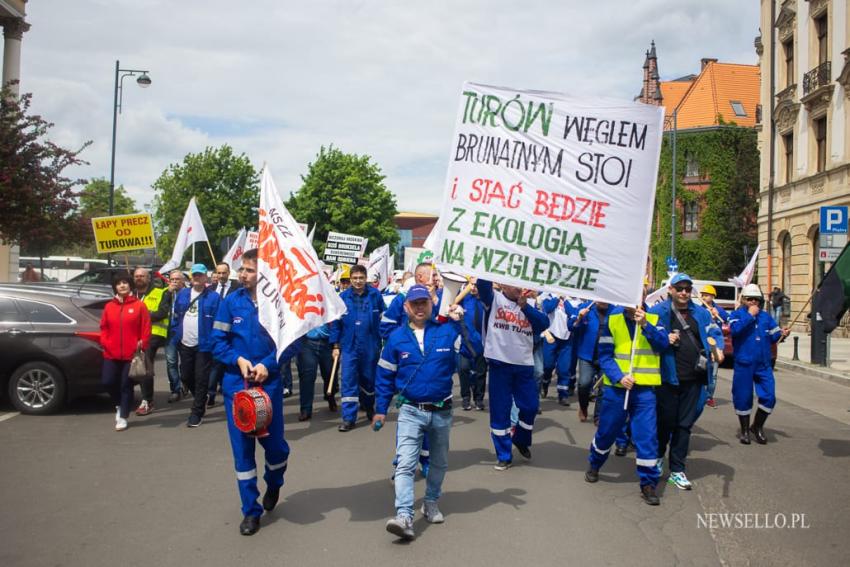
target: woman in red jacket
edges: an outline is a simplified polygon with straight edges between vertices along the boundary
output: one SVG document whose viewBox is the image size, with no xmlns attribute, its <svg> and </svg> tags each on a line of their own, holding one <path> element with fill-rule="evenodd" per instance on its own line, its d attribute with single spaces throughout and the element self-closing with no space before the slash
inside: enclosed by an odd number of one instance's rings
<svg viewBox="0 0 850 567">
<path fill-rule="evenodd" d="M 133 385 L 128 376 L 131 361 L 138 347 L 147 350 L 151 329 L 149 313 L 144 303 L 131 294 L 132 276 L 127 272 L 114 275 L 112 286 L 116 296 L 105 305 L 100 324 L 100 340 L 103 350 L 102 382 L 107 389 L 116 408 L 115 431 L 122 431 L 128 428 L 127 420 L 134 395 Z"/>
</svg>

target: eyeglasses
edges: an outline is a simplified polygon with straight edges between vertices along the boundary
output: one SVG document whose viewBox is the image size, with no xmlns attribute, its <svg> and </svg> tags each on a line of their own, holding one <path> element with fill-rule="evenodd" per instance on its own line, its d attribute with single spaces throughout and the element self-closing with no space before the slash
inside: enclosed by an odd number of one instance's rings
<svg viewBox="0 0 850 567">
<path fill-rule="evenodd" d="M 748 297 L 744 298 L 746 302 L 753 301 L 759 302 L 760 300 L 760 298 L 756 297 Z"/>
<path fill-rule="evenodd" d="M 674 286 L 675 291 L 679 293 L 684 292 L 691 292 L 693 288 L 692 286 Z"/>
</svg>

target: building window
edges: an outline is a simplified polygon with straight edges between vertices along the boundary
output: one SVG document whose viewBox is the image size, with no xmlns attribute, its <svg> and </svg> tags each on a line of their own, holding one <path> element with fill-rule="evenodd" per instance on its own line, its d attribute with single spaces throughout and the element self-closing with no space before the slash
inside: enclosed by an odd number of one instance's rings
<svg viewBox="0 0 850 567">
<path fill-rule="evenodd" d="M 792 247 L 790 234 L 786 232 L 782 239 L 782 266 L 781 275 L 782 289 L 787 295 L 791 293 L 791 269 Z"/>
<path fill-rule="evenodd" d="M 816 171 L 821 172 L 826 169 L 827 133 L 827 128 L 826 117 L 822 117 L 822 118 L 814 120 L 814 130 L 816 145 L 817 161 L 816 163 L 817 167 Z"/>
<path fill-rule="evenodd" d="M 685 156 L 686 164 L 685 177 L 698 177 L 700 174 L 699 167 L 699 163 L 697 159 L 695 154 L 691 152 L 686 152 Z"/>
<path fill-rule="evenodd" d="M 740 101 L 730 101 L 730 103 L 736 116 L 741 117 L 746 117 L 747 115 L 743 105 Z"/>
<path fill-rule="evenodd" d="M 684 232 L 698 232 L 699 214 L 699 203 L 695 201 L 684 203 Z"/>
<path fill-rule="evenodd" d="M 397 248 L 397 255 L 401 255 L 403 258 L 404 249 L 407 247 L 411 247 L 412 245 L 413 234 L 411 229 L 397 229 L 397 233 L 399 234 L 399 242 Z"/>
<path fill-rule="evenodd" d="M 785 58 L 785 88 L 793 84 L 794 84 L 794 42 L 793 38 L 791 38 L 783 43 L 783 47 Z"/>
<path fill-rule="evenodd" d="M 828 24 L 827 15 L 826 13 L 814 20 L 816 36 L 817 38 L 818 60 L 819 65 L 829 60 L 828 45 Z"/>
<path fill-rule="evenodd" d="M 784 148 L 784 155 L 785 183 L 789 183 L 792 181 L 793 177 L 794 156 L 793 151 L 794 138 L 793 133 L 790 133 L 782 136 Z"/>
</svg>

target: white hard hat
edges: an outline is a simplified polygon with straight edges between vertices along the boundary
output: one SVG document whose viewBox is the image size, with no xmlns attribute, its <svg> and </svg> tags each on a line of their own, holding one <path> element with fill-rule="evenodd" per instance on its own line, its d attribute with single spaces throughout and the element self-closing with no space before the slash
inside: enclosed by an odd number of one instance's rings
<svg viewBox="0 0 850 567">
<path fill-rule="evenodd" d="M 741 297 L 756 298 L 763 299 L 763 295 L 758 285 L 754 284 L 747 284 L 743 289 L 741 293 Z"/>
</svg>

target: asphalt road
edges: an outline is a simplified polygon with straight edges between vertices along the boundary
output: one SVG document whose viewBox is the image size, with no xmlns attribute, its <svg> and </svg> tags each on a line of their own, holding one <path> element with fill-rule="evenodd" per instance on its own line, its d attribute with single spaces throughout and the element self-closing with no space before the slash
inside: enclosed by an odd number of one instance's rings
<svg viewBox="0 0 850 567">
<path fill-rule="evenodd" d="M 286 429 L 292 452 L 279 507 L 263 520 L 261 532 L 248 539 L 237 534 L 241 514 L 222 407 L 213 407 L 198 430 L 184 427 L 190 403 L 167 404 L 165 391 L 157 391 L 157 412 L 145 418 L 132 417 L 127 432 L 113 432 L 113 412 L 107 397 L 78 400 L 60 415 L 46 417 L 12 416 L 7 401 L 0 408 L 0 566 L 232 565 L 536 565 L 839 565 L 847 563 L 850 490 L 850 388 L 813 378 L 777 373 L 779 406 L 768 422 L 768 446 L 741 446 L 735 439 L 736 420 L 729 401 L 729 371 L 723 371 L 718 390 L 719 407 L 702 415 L 692 439 L 688 473 L 696 488 L 689 493 L 664 485 L 659 508 L 642 504 L 634 471 L 634 454 L 610 458 L 595 486 L 582 480 L 593 426 L 578 421 L 575 407 L 561 408 L 551 398 L 543 401 L 530 463 L 516 455 L 513 469 L 495 472 L 486 412 L 455 410 L 449 470 L 440 504 L 447 522 L 430 526 L 416 514 L 417 541 L 399 543 L 383 529 L 393 511 L 393 489 L 389 481 L 394 445 L 394 424 L 376 433 L 363 422 L 351 433 L 337 433 L 338 417 L 317 400 L 313 421 L 299 424 L 297 395 L 286 401 Z M 763 527 L 785 519 L 786 529 Z M 417 499 L 423 496 L 424 482 L 416 481 Z"/>
</svg>

